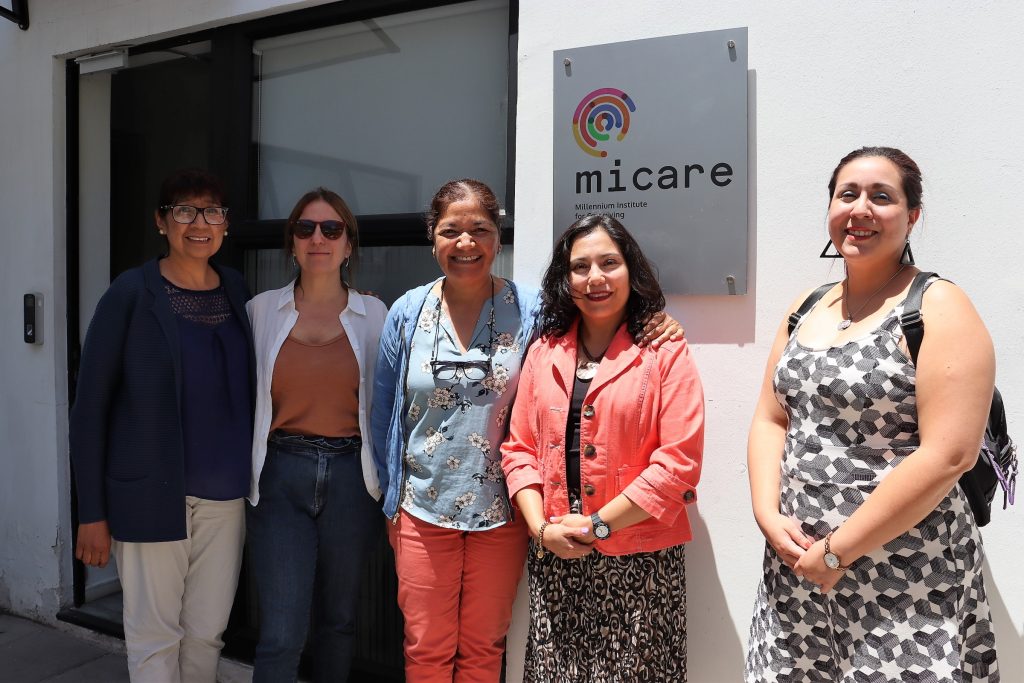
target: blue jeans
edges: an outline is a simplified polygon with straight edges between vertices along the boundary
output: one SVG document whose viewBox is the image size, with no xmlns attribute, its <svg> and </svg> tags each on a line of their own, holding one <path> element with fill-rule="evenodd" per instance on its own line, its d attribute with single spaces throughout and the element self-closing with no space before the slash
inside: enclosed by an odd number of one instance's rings
<svg viewBox="0 0 1024 683">
<path fill-rule="evenodd" d="M 297 436 L 276 432 L 269 438 L 266 464 L 261 474 L 259 504 L 248 508 L 248 534 L 258 595 L 260 636 L 255 655 L 253 682 L 277 683 L 296 680 L 298 665 L 313 611 L 313 681 L 346 682 L 353 654 L 356 606 L 367 553 L 384 527 L 379 505 L 368 493 L 364 485 L 360 456 L 360 439 Z"/>
</svg>

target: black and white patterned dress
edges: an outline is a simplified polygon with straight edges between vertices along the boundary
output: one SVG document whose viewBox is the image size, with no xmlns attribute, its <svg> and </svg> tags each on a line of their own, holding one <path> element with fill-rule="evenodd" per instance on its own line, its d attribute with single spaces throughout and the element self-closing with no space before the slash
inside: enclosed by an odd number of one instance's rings
<svg viewBox="0 0 1024 683">
<path fill-rule="evenodd" d="M 984 553 L 977 525 L 959 485 L 955 487 L 920 524 L 877 550 L 856 560 L 828 595 L 794 575 L 768 544 L 751 629 L 745 674 L 746 682 L 839 683 L 878 683 L 894 681 L 941 683 L 999 682 L 994 638 L 982 573 Z M 812 350 L 796 342 L 800 327 L 792 335 L 774 372 L 775 393 L 790 418 L 781 472 L 781 511 L 799 521 L 805 534 L 819 540 L 850 516 L 890 471 L 919 446 L 914 366 L 898 345 L 902 334 L 898 322 L 899 306 L 869 336 L 824 350 Z"/>
</svg>

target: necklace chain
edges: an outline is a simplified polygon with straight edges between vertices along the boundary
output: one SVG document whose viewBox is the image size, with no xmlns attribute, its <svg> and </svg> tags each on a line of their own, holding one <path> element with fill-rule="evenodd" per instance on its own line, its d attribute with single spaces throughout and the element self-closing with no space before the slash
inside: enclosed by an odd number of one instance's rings
<svg viewBox="0 0 1024 683">
<path fill-rule="evenodd" d="M 849 316 L 845 318 L 839 323 L 838 328 L 841 331 L 850 327 L 853 323 L 855 318 L 874 298 L 878 294 L 900 274 L 905 269 L 906 265 L 902 265 L 896 272 L 877 289 L 858 307 L 856 311 L 851 312 Z M 843 294 L 842 301 L 845 308 L 849 309 L 847 295 L 849 287 L 849 282 L 848 280 L 843 290 Z"/>
</svg>

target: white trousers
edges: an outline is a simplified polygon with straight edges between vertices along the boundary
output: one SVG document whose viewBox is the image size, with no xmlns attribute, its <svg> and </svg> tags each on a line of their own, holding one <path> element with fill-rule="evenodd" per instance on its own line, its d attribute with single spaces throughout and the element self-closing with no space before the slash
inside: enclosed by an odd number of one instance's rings
<svg viewBox="0 0 1024 683">
<path fill-rule="evenodd" d="M 237 586 L 245 531 L 244 500 L 216 501 L 191 497 L 186 497 L 187 539 L 169 542 L 139 543 L 114 541 L 112 545 L 124 598 L 123 616 L 129 673 L 132 683 L 215 683 L 220 650 L 223 646 L 221 636 L 227 624 Z"/>
</svg>

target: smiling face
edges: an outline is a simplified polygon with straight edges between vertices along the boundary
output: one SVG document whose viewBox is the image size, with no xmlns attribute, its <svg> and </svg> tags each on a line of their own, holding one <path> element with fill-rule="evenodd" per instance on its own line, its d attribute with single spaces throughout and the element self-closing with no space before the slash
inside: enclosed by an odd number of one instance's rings
<svg viewBox="0 0 1024 683">
<path fill-rule="evenodd" d="M 630 295 L 629 270 L 620 248 L 604 229 L 598 228 L 576 239 L 571 246 L 569 269 L 569 285 L 575 301 L 585 322 L 609 321 L 613 319 L 617 322 L 623 318 Z"/>
<path fill-rule="evenodd" d="M 351 255 L 352 247 L 345 230 L 338 239 L 333 240 L 325 238 L 318 224 L 311 237 L 304 239 L 292 235 L 292 248 L 295 259 L 303 274 L 312 273 L 339 273 L 343 262 Z M 322 199 L 317 199 L 307 204 L 299 216 L 298 220 L 308 220 L 317 223 L 330 220 L 335 221 L 345 221 L 330 205 Z"/>
<path fill-rule="evenodd" d="M 881 157 L 860 157 L 849 162 L 839 171 L 829 208 L 828 221 L 830 239 L 849 265 L 855 266 L 862 263 L 895 266 L 898 262 L 911 230 L 920 215 L 920 208 L 909 209 L 899 169 L 888 159 Z"/>
<path fill-rule="evenodd" d="M 190 205 L 200 209 L 192 223 L 184 224 L 175 221 L 170 210 L 165 212 L 157 211 L 155 217 L 158 229 L 166 236 L 169 248 L 169 259 L 199 259 L 206 261 L 216 253 L 222 245 L 228 225 L 227 221 L 219 225 L 208 225 L 201 209 L 214 206 L 221 206 L 220 202 L 208 195 L 196 196 L 192 195 L 176 199 L 173 203 L 177 205 Z"/>
<path fill-rule="evenodd" d="M 433 232 L 435 256 L 446 277 L 455 284 L 461 281 L 467 284 L 490 278 L 490 272 L 499 244 L 498 228 L 487 212 L 474 196 L 466 199 L 451 202 L 438 220 Z"/>
</svg>

